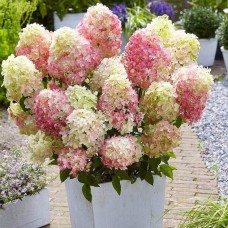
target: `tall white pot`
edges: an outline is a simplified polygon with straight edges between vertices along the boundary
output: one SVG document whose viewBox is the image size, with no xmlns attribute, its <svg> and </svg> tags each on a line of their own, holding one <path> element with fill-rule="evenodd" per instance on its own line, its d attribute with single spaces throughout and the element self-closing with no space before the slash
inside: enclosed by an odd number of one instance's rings
<svg viewBox="0 0 228 228">
<path fill-rule="evenodd" d="M 107 183 L 101 184 L 99 188 L 93 187 L 91 188 L 92 198 L 93 196 L 92 203 L 88 202 L 84 197 L 81 190 L 82 184 L 75 179 L 68 179 L 65 183 L 70 213 L 71 223 L 71 228 L 162 228 L 165 196 L 165 177 L 154 176 L 154 186 L 149 185 L 146 181 L 137 180 L 133 185 L 128 181 L 121 181 L 122 190 L 120 197 L 113 188 L 111 183 Z"/>
<path fill-rule="evenodd" d="M 76 28 L 76 27 L 83 18 L 85 14 L 86 13 L 82 13 L 66 14 L 63 19 L 62 21 L 58 16 L 56 12 L 54 14 L 54 27 L 56 31 L 58 29 L 65 26 L 68 27 L 72 28 Z"/>
<path fill-rule="evenodd" d="M 50 223 L 49 201 L 48 194 L 48 189 L 44 189 L 37 194 L 32 196 L 28 196 L 24 197 L 21 202 L 20 200 L 15 203 L 8 204 L 3 206 L 3 209 L 0 209 L 0 228 L 36 228 L 44 226 Z"/>
<path fill-rule="evenodd" d="M 199 56 L 197 60 L 197 62 L 198 64 L 206 67 L 207 66 L 212 66 L 214 64 L 215 56 L 217 48 L 218 41 L 217 38 L 212 38 L 214 39 L 199 39 L 200 45 Z"/>
<path fill-rule="evenodd" d="M 226 75 L 228 75 L 228 50 L 224 49 L 224 47 L 221 47 L 221 49 L 223 56 L 224 61 L 226 68 Z"/>
<path fill-rule="evenodd" d="M 63 19 L 64 20 L 60 20 L 60 19 L 55 12 L 54 15 L 54 27 L 56 31 L 58 29 L 65 26 L 72 28 L 76 28 L 76 27 L 83 18 L 85 14 L 86 13 L 82 13 L 66 14 Z M 122 39 L 121 52 L 123 52 L 127 42 L 126 39 L 125 35 L 122 33 L 121 37 Z"/>
</svg>

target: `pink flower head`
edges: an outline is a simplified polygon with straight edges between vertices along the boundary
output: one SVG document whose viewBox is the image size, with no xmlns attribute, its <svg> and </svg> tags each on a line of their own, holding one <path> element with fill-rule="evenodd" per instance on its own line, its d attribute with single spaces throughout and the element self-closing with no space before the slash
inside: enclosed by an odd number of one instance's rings
<svg viewBox="0 0 228 228">
<path fill-rule="evenodd" d="M 48 134 L 54 135 L 55 136 L 59 136 L 59 133 L 62 128 L 66 125 L 66 120 L 67 116 L 71 113 L 72 109 L 68 102 L 66 95 L 61 91 L 44 89 L 37 95 L 35 99 L 34 112 L 34 116 L 37 128 Z"/>
<path fill-rule="evenodd" d="M 41 25 L 34 23 L 35 24 L 30 24 L 25 27 L 22 31 L 19 36 L 20 38 L 16 48 L 16 52 L 17 56 L 21 55 L 25 55 L 26 56 L 35 64 L 36 68 L 37 69 L 42 72 L 44 77 L 47 73 L 47 61 L 49 57 L 49 50 L 51 43 L 51 35 L 49 31 L 47 30 Z"/>
<path fill-rule="evenodd" d="M 128 165 L 129 166 L 134 163 L 139 161 L 139 159 L 142 155 L 141 150 L 141 146 L 139 145 L 134 137 L 129 135 L 129 136 L 122 137 L 124 136 L 113 137 L 109 139 L 106 139 L 104 144 L 100 151 L 98 152 L 100 153 L 102 157 L 102 161 L 107 167 L 111 169 L 113 168 L 117 169 L 126 170 Z"/>
<path fill-rule="evenodd" d="M 171 57 L 170 53 L 167 48 L 166 50 L 157 36 L 150 31 L 145 29 L 140 29 L 135 32 L 131 37 L 125 49 L 125 52 L 123 56 L 122 61 L 126 69 L 129 78 L 132 82 L 134 86 L 136 86 L 147 89 L 153 81 L 167 80 L 169 76 L 168 72 L 168 68 L 171 62 Z"/>
<path fill-rule="evenodd" d="M 96 6 L 89 7 L 85 16 L 82 21 L 78 26 L 77 29 L 85 38 L 89 40 L 93 47 L 97 49 L 101 57 L 101 58 L 105 58 L 112 57 L 118 54 L 120 50 L 121 42 L 121 34 L 122 30 L 121 27 L 121 23 L 117 16 L 112 13 L 109 8 L 101 4 L 97 4 Z"/>
<path fill-rule="evenodd" d="M 59 79 L 68 84 L 72 85 L 76 84 L 81 85 L 84 80 L 88 77 L 88 73 L 92 70 L 96 68 L 100 61 L 100 58 L 97 52 L 90 44 L 88 40 L 87 40 L 76 31 L 70 28 L 64 27 L 54 32 L 53 39 L 50 49 L 50 53 L 49 64 L 48 66 L 51 77 Z"/>
<path fill-rule="evenodd" d="M 70 169 L 71 170 L 70 175 L 76 177 L 78 172 L 80 171 L 84 171 L 87 164 L 87 156 L 85 150 L 81 149 L 82 148 L 75 149 L 68 147 L 64 147 L 66 148 L 61 149 L 59 156 L 57 160 L 60 170 Z"/>
<path fill-rule="evenodd" d="M 136 91 L 132 87 L 130 81 L 126 78 L 120 75 L 116 74 L 111 76 L 106 80 L 104 85 L 102 88 L 102 94 L 100 97 L 98 104 L 98 109 L 102 110 L 105 116 L 110 122 L 111 126 L 115 128 L 123 134 L 132 132 L 134 126 L 141 122 L 142 115 L 139 111 L 138 102 L 138 97 Z"/>
<path fill-rule="evenodd" d="M 167 154 L 180 144 L 180 133 L 177 127 L 176 126 L 172 125 L 167 121 L 161 121 L 154 125 L 148 125 L 144 131 L 143 133 L 142 140 L 143 144 L 144 142 L 144 148 L 147 155 L 151 157 Z"/>
<path fill-rule="evenodd" d="M 75 149 L 83 147 L 86 147 L 86 154 L 90 157 L 97 153 L 104 141 L 105 133 L 106 135 L 107 128 L 105 124 L 105 120 L 101 112 L 96 113 L 91 110 L 83 109 L 75 109 L 67 118 L 67 123 L 66 127 L 62 129 L 61 133 L 63 142 L 66 146 L 71 147 Z"/>
<path fill-rule="evenodd" d="M 209 91 L 213 82 L 213 78 L 209 70 L 200 66 L 194 65 L 190 65 L 185 67 L 180 68 L 173 74 L 172 79 L 176 84 L 177 98 L 177 102 L 180 106 L 180 116 L 188 122 L 191 123 L 196 121 L 200 119 L 202 113 L 205 106 Z"/>
</svg>

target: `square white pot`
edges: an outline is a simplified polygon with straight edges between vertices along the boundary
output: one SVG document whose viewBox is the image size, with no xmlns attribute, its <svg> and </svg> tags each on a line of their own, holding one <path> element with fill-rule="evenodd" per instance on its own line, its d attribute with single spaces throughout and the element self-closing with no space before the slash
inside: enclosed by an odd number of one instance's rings
<svg viewBox="0 0 228 228">
<path fill-rule="evenodd" d="M 228 75 L 228 50 L 224 49 L 224 47 L 221 47 L 221 49 L 223 56 L 224 61 L 226 69 L 226 75 Z"/>
<path fill-rule="evenodd" d="M 198 64 L 204 66 L 204 67 L 211 66 L 214 64 L 215 56 L 217 48 L 218 41 L 217 38 L 212 38 L 214 39 L 199 39 L 200 45 L 199 55 L 197 61 Z"/>
<path fill-rule="evenodd" d="M 81 190 L 82 184 L 77 181 L 77 179 L 68 179 L 65 183 L 66 188 L 72 228 L 150 228 L 162 228 L 165 197 L 165 177 L 154 176 L 154 186 L 149 185 L 146 181 L 137 180 L 133 185 L 128 181 L 121 181 L 121 195 L 119 196 L 113 188 L 111 183 L 104 183 L 99 186 L 101 187 L 92 187 L 91 190 L 93 199 L 91 203 L 86 200 L 83 195 Z"/>
<path fill-rule="evenodd" d="M 55 30 L 56 30 L 60 28 L 65 26 L 68 27 L 75 29 L 76 27 L 83 18 L 85 14 L 86 13 L 82 13 L 66 14 L 63 19 L 64 20 L 60 20 L 60 19 L 57 14 L 58 13 L 54 12 L 54 26 Z"/>
<path fill-rule="evenodd" d="M 3 206 L 3 209 L 0 209 L 0 228 L 37 228 L 46 225 L 50 223 L 49 201 L 48 194 L 48 189 L 44 189 L 37 194 L 32 196 L 28 196 L 24 197 L 21 202 L 20 200 L 15 203 L 7 204 Z"/>
</svg>

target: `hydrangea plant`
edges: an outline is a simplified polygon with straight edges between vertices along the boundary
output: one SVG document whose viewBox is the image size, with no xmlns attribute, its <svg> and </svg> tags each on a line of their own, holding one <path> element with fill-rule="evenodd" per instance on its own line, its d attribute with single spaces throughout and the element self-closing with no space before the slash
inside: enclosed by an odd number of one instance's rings
<svg viewBox="0 0 228 228">
<path fill-rule="evenodd" d="M 51 42 L 47 41 L 47 31 L 42 28 L 36 30 L 37 24 L 30 25 L 21 32 L 26 34 L 28 29 L 32 32 L 28 37 L 21 34 L 19 43 L 27 44 L 30 52 L 22 56 L 18 44 L 17 56 L 10 56 L 3 64 L 4 83 L 8 91 L 7 95 L 11 102 L 9 110 L 11 116 L 16 122 L 21 131 L 30 135 L 29 149 L 33 159 L 42 162 L 46 159 L 51 159 L 50 163 L 60 166 L 60 178 L 62 182 L 69 178 L 77 178 L 83 185 L 82 190 L 85 197 L 92 201 L 91 186 L 99 187 L 101 183 L 111 181 L 116 191 L 120 194 L 121 190 L 121 180 L 128 180 L 134 183 L 138 177 L 152 185 L 154 175 L 173 177 L 173 171 L 175 167 L 169 164 L 169 157 L 175 157 L 173 150 L 181 141 L 179 128 L 182 123 L 191 123 L 200 119 L 210 89 L 213 82 L 209 70 L 197 66 L 196 62 L 199 46 L 196 36 L 183 32 L 182 38 L 166 15 L 154 19 L 143 29 L 139 29 L 131 36 L 123 54 L 119 56 L 121 41 L 121 21 L 105 6 L 99 4 L 88 9 L 87 13 L 76 29 L 62 28 L 54 32 Z M 37 35 L 36 31 L 42 30 L 44 34 L 38 37 L 40 43 L 48 44 L 50 48 L 44 48 L 40 45 L 30 46 L 26 39 Z M 44 64 L 37 64 L 38 59 L 43 60 L 49 56 Z M 44 70 L 38 66 L 48 66 Z M 33 51 L 37 57 L 33 58 Z M 12 93 L 16 89 L 18 93 Z"/>
</svg>

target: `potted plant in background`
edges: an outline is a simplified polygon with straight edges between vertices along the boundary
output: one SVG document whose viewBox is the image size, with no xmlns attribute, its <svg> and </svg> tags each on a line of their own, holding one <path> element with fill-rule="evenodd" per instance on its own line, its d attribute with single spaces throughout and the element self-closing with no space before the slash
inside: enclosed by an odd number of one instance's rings
<svg viewBox="0 0 228 228">
<path fill-rule="evenodd" d="M 147 24 L 151 22 L 153 18 L 157 17 L 156 16 L 150 12 L 150 10 L 145 6 L 143 7 L 136 5 L 130 8 L 127 8 L 126 5 L 122 4 L 117 4 L 111 9 L 114 14 L 118 16 L 118 17 L 121 21 L 123 31 L 122 38 L 121 52 L 123 52 L 126 45 L 130 37 L 136 30 L 141 28 L 145 28 Z"/>
<path fill-rule="evenodd" d="M 29 25 L 22 31 L 15 56 L 11 55 L 3 64 L 4 85 L 7 89 L 7 96 L 11 103 L 10 110 L 20 130 L 30 135 L 29 149 L 34 160 L 42 162 L 47 158 L 51 159 L 51 164 L 60 166 L 60 179 L 66 183 L 72 228 L 79 227 L 145 227 L 162 227 L 162 217 L 164 208 L 165 176 L 172 178 L 175 167 L 169 164 L 169 157 L 175 157 L 173 150 L 180 142 L 179 126 L 185 122 L 190 124 L 201 117 L 213 80 L 209 70 L 195 65 L 199 43 L 194 35 L 186 36 L 183 48 L 176 41 L 180 33 L 175 30 L 174 26 L 167 16 L 155 18 L 146 28 L 135 31 L 130 38 L 123 55 L 119 56 L 121 41 L 121 22 L 105 5 L 98 4 L 89 8 L 81 24 L 75 29 L 65 27 L 57 30 L 52 36 L 43 26 L 35 24 Z M 188 47 L 193 44 L 194 52 Z M 12 107 L 17 106 L 20 111 Z"/>
<path fill-rule="evenodd" d="M 228 16 L 224 16 L 224 18 L 217 31 L 216 30 L 216 34 L 218 38 L 221 48 L 221 49 L 227 72 L 226 73 L 228 72 Z"/>
<path fill-rule="evenodd" d="M 197 61 L 199 65 L 208 66 L 212 66 L 214 63 L 217 46 L 217 39 L 215 36 L 215 32 L 219 26 L 221 18 L 219 14 L 214 12 L 211 8 L 207 7 L 200 7 L 196 6 L 192 8 L 185 10 L 183 15 L 182 18 L 183 28 L 184 28 L 186 32 L 195 34 L 199 39 L 200 45 L 199 57 L 198 57 Z"/>
<path fill-rule="evenodd" d="M 189 3 L 193 6 L 197 6 L 210 7 L 216 12 L 224 13 L 224 9 L 228 8 L 228 1 L 226 0 L 219 0 L 221 1 L 213 0 L 206 1 L 202 0 L 191 0 Z M 220 60 L 224 59 L 220 48 L 218 44 L 217 47 L 215 59 Z"/>
<path fill-rule="evenodd" d="M 7 152 L 1 151 L 0 154 L 0 228 L 16 227 L 32 227 L 37 228 L 46 225 L 50 223 L 49 201 L 48 194 L 48 190 L 45 188 L 47 184 L 46 170 L 43 166 L 37 165 L 28 161 L 28 160 L 22 157 L 21 151 L 17 150 L 15 151 Z"/>
<path fill-rule="evenodd" d="M 123 42 L 121 48 L 122 53 L 130 37 L 137 29 L 144 28 L 148 25 L 147 24 L 151 22 L 153 18 L 157 16 L 161 16 L 165 14 L 172 20 L 175 18 L 175 13 L 173 8 L 172 5 L 165 3 L 167 2 L 153 1 L 147 1 L 147 3 L 139 2 L 131 7 L 126 7 L 126 5 L 124 4 L 115 4 L 111 9 L 114 14 L 117 15 L 120 20 L 121 21 L 124 34 L 123 33 L 122 40 Z"/>
</svg>

